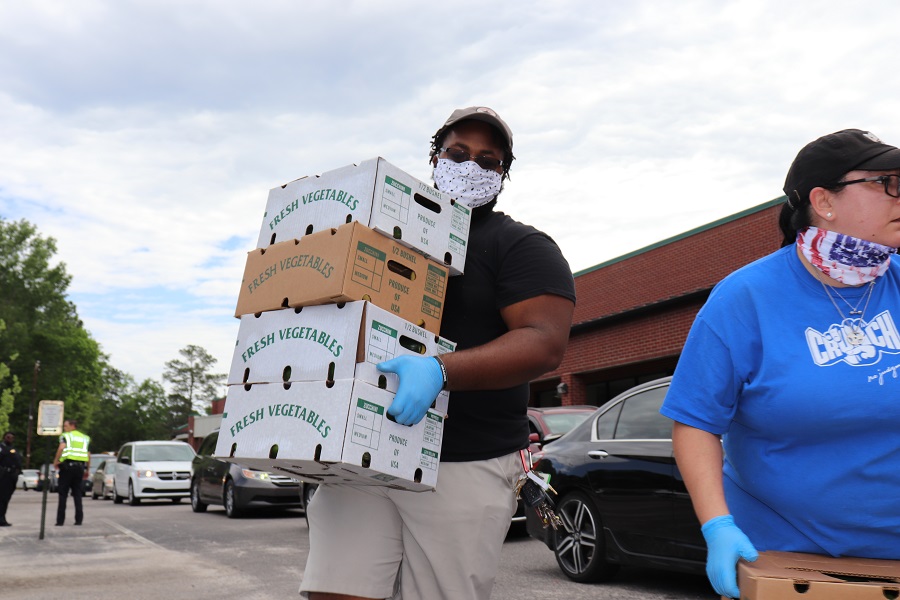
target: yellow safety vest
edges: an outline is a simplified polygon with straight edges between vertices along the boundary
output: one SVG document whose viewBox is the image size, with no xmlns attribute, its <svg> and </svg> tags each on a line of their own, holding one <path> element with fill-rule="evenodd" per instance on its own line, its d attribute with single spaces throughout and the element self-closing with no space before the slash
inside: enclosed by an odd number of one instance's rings
<svg viewBox="0 0 900 600">
<path fill-rule="evenodd" d="M 73 431 L 64 433 L 59 440 L 65 442 L 65 446 L 60 457 L 61 461 L 71 460 L 72 461 L 81 461 L 88 462 L 90 457 L 88 447 L 91 438 L 75 430 Z"/>
</svg>

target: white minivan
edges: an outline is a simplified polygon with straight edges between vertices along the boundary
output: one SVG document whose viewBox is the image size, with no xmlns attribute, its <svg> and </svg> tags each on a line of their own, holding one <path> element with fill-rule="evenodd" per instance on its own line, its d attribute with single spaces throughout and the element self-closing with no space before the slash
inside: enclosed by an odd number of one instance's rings
<svg viewBox="0 0 900 600">
<path fill-rule="evenodd" d="M 142 499 L 170 499 L 176 503 L 190 496 L 190 486 L 192 462 L 196 454 L 192 447 L 186 443 L 178 441 L 138 441 L 125 443 L 118 452 L 113 496 L 115 503 L 120 503 L 127 498 L 130 505 L 138 505 Z"/>
</svg>

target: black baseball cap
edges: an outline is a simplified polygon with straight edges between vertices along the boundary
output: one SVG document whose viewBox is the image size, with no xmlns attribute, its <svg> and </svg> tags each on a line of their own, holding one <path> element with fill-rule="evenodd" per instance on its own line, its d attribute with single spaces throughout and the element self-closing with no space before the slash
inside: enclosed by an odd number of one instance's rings
<svg viewBox="0 0 900 600">
<path fill-rule="evenodd" d="M 870 132 L 857 129 L 845 129 L 819 138 L 803 147 L 794 160 L 787 174 L 783 190 L 792 206 L 809 202 L 809 192 L 816 187 L 829 187 L 837 184 L 846 173 L 855 170 L 868 170 L 875 171 L 900 169 L 900 149 L 884 143 L 876 136 Z"/>
<path fill-rule="evenodd" d="M 482 106 L 473 106 L 454 110 L 450 116 L 434 135 L 434 139 L 438 139 L 451 126 L 461 121 L 468 120 L 478 120 L 487 123 L 497 129 L 506 140 L 508 151 L 512 154 L 513 142 L 513 136 L 510 128 L 493 109 Z"/>
</svg>

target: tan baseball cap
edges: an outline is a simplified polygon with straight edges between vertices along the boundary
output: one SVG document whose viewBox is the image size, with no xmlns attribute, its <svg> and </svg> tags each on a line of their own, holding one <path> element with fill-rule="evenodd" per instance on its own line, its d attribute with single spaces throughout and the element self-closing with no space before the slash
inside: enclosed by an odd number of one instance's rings
<svg viewBox="0 0 900 600">
<path fill-rule="evenodd" d="M 454 110 L 441 128 L 435 134 L 435 139 L 439 138 L 444 132 L 448 128 L 457 123 L 464 120 L 479 120 L 494 126 L 505 138 L 507 142 L 509 151 L 511 154 L 513 146 L 513 136 L 510 128 L 492 108 L 480 106 L 471 106 L 473 107 L 462 108 Z"/>
</svg>

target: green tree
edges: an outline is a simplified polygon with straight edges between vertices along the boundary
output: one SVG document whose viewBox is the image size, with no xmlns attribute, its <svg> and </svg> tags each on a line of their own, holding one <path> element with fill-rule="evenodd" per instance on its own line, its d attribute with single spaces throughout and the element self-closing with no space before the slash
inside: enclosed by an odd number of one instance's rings
<svg viewBox="0 0 900 600">
<path fill-rule="evenodd" d="M 217 360 L 202 347 L 194 345 L 189 345 L 179 351 L 183 359 L 174 359 L 165 363 L 163 378 L 171 387 L 169 402 L 173 416 L 177 416 L 175 426 L 186 424 L 188 415 L 201 412 L 206 415 L 213 400 L 221 398 L 225 375 L 210 372 Z"/>
<path fill-rule="evenodd" d="M 10 415 L 13 410 L 15 396 L 21 392 L 21 388 L 18 379 L 15 375 L 11 375 L 9 367 L 4 363 L 0 361 L 0 436 L 4 432 L 10 429 Z M 0 318 L 0 338 L 6 328 L 5 322 Z M 15 354 L 10 357 L 11 361 L 17 359 Z M 4 383 L 4 379 L 10 377 L 9 383 Z"/>
<path fill-rule="evenodd" d="M 31 381 L 33 366 L 38 359 L 41 363 L 37 386 L 37 399 L 56 399 L 65 401 L 65 415 L 80 420 L 80 426 L 90 433 L 92 415 L 104 391 L 103 371 L 106 360 L 97 343 L 84 328 L 74 304 L 66 297 L 71 278 L 63 262 L 53 262 L 57 249 L 55 239 L 39 235 L 35 226 L 24 220 L 7 221 L 0 218 L 0 316 L 7 324 L 6 334 L 0 340 L 0 357 L 17 357 L 6 362 L 11 377 L 19 381 Z M 28 426 L 28 402 L 15 401 L 9 417 L 11 428 L 24 433 Z M 42 455 L 38 460 L 47 460 L 42 444 L 37 444 L 35 449 Z M 19 400 L 20 390 L 12 393 L 13 400 Z"/>
<path fill-rule="evenodd" d="M 128 441 L 171 438 L 165 389 L 159 382 L 147 378 L 138 385 L 132 376 L 112 367 L 107 367 L 105 373 L 106 389 L 98 405 L 94 418 L 94 427 L 92 431 L 92 447 L 94 451 L 117 451 L 122 444 Z"/>
</svg>

